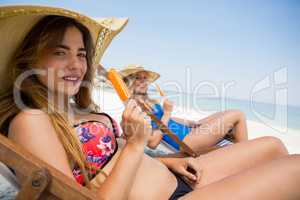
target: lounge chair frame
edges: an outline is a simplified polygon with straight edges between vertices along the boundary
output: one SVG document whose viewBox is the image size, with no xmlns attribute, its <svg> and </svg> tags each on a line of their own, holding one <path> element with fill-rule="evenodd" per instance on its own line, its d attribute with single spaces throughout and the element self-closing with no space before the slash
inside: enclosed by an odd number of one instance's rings
<svg viewBox="0 0 300 200">
<path fill-rule="evenodd" d="M 21 146 L 16 144 L 0 133 L 0 161 L 13 170 L 20 180 L 21 184 L 21 188 L 16 198 L 17 200 L 40 199 L 67 199 L 74 200 L 99 200 L 100 198 L 95 192 L 88 189 L 80 185 L 75 181 L 65 175 L 53 167 L 44 162 L 33 155 Z"/>
</svg>

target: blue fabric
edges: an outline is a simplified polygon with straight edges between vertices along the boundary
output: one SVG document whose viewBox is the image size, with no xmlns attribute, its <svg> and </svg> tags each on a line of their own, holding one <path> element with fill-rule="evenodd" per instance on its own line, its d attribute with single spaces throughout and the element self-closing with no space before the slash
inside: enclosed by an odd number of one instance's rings
<svg viewBox="0 0 300 200">
<path fill-rule="evenodd" d="M 191 128 L 183 124 L 177 122 L 171 119 L 170 119 L 168 123 L 168 127 L 172 132 L 178 136 L 181 141 L 183 140 L 186 135 L 190 133 L 191 129 Z M 162 106 L 159 104 L 155 104 L 153 107 L 153 114 L 159 119 L 161 119 L 164 113 Z M 167 134 L 163 135 L 163 140 L 174 148 L 178 150 L 180 150 L 180 146 L 172 139 L 167 135 L 165 135 Z M 153 129 L 158 128 L 158 126 L 153 120 L 151 123 Z"/>
<path fill-rule="evenodd" d="M 153 114 L 159 119 L 161 119 L 164 113 L 163 109 L 160 104 L 154 104 L 153 109 L 152 107 L 153 111 Z M 157 129 L 158 127 L 158 125 L 153 121 L 151 121 L 151 124 L 153 129 Z"/>
</svg>

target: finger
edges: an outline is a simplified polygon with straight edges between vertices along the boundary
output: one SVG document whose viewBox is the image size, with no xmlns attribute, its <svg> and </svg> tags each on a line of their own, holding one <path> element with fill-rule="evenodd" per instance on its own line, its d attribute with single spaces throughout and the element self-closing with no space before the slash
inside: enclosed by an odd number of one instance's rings
<svg viewBox="0 0 300 200">
<path fill-rule="evenodd" d="M 130 99 L 127 104 L 127 108 L 131 110 L 135 107 L 137 106 L 137 105 L 134 99 Z"/>
<path fill-rule="evenodd" d="M 138 112 L 142 113 L 143 112 L 140 106 L 137 106 L 136 108 Z"/>
<path fill-rule="evenodd" d="M 191 186 L 195 185 L 196 182 L 195 181 L 191 181 L 191 180 L 185 177 L 182 177 L 185 182 L 189 185 Z"/>
<path fill-rule="evenodd" d="M 193 165 L 189 163 L 188 164 L 187 171 L 195 175 L 197 172 L 197 171 Z"/>
<path fill-rule="evenodd" d="M 197 170 L 196 178 L 197 176 L 197 178 L 196 182 L 199 183 L 200 183 L 200 182 L 203 172 L 202 168 L 201 170 Z"/>
<path fill-rule="evenodd" d="M 132 108 L 132 110 L 130 114 L 130 118 L 134 120 L 136 123 L 140 117 L 140 113 L 137 107 L 133 107 L 135 108 Z"/>
<path fill-rule="evenodd" d="M 196 182 L 199 183 L 202 175 L 202 170 L 197 169 L 195 166 L 192 166 L 191 168 L 190 164 L 187 169 L 187 171 L 188 171 L 194 175 L 196 176 Z"/>
<path fill-rule="evenodd" d="M 130 117 L 132 116 L 132 112 L 134 112 L 134 110 L 137 106 L 136 102 L 134 101 L 136 100 L 131 99 L 127 102 L 129 103 L 127 104 L 124 112 L 125 116 Z"/>
<path fill-rule="evenodd" d="M 195 181 L 199 182 L 201 177 L 202 171 L 203 170 L 199 170 L 196 166 L 194 162 L 190 160 L 188 163 L 187 171 L 193 174 L 194 176 L 195 174 L 196 179 Z"/>
<path fill-rule="evenodd" d="M 189 172 L 185 169 L 181 171 L 183 172 L 181 174 L 187 178 L 192 181 L 196 181 L 197 179 L 197 177 L 193 174 Z"/>
<path fill-rule="evenodd" d="M 147 114 L 142 111 L 141 112 L 141 108 L 140 110 L 138 106 L 134 111 L 134 117 L 136 121 L 136 122 L 140 123 L 144 126 L 149 126 L 147 125 L 151 123 L 150 122 L 146 120 L 148 120 Z"/>
<path fill-rule="evenodd" d="M 134 100 L 130 99 L 125 106 L 125 108 L 123 114 L 124 118 L 125 116 L 129 116 L 128 115 L 131 111 L 133 107 L 133 101 Z"/>
</svg>

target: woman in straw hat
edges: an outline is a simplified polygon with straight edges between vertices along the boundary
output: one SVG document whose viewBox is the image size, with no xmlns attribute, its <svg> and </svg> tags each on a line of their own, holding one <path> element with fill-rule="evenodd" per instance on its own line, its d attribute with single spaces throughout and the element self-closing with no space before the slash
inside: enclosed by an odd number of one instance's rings
<svg viewBox="0 0 300 200">
<path fill-rule="evenodd" d="M 232 143 L 225 139 L 224 138 L 227 134 L 233 137 L 234 142 L 239 142 L 246 141 L 248 138 L 245 115 L 240 110 L 229 110 L 216 113 L 198 121 L 191 121 L 189 120 L 171 117 L 171 113 L 173 109 L 173 103 L 166 98 L 164 98 L 163 107 L 156 100 L 149 97 L 147 92 L 149 85 L 160 77 L 158 73 L 145 69 L 139 65 L 130 65 L 120 71 L 131 92 L 135 98 L 140 99 L 147 102 L 149 106 L 153 108 L 153 114 L 164 122 L 172 132 L 176 134 L 179 138 L 181 140 L 191 147 L 196 152 L 200 153 L 214 146 L 225 146 Z M 162 133 L 154 122 L 152 122 L 153 133 L 149 140 L 148 145 L 150 148 L 155 149 L 162 140 L 166 143 L 173 149 L 176 151 L 180 151 L 180 146 L 167 135 Z M 161 90 L 158 85 L 159 93 L 164 93 Z"/>
<path fill-rule="evenodd" d="M 259 139 L 212 152 L 196 159 L 186 158 L 168 158 L 154 159 L 144 155 L 143 150 L 151 133 L 150 121 L 132 99 L 127 103 L 123 116 L 122 126 L 127 143 L 123 145 L 117 141 L 118 133 L 118 127 L 109 115 L 97 113 L 96 106 L 92 103 L 89 91 L 94 69 L 93 64 L 97 63 L 111 40 L 122 28 L 126 22 L 114 19 L 107 21 L 96 21 L 77 13 L 68 10 L 56 8 L 29 6 L 0 7 L 1 47 L 6 49 L 1 52 L 1 73 L 0 128 L 3 133 L 37 157 L 48 163 L 79 183 L 93 188 L 99 195 L 99 199 L 179 199 L 213 199 L 227 199 L 233 196 L 238 199 L 299 199 L 300 195 L 298 188 L 300 181 L 299 172 L 300 156 L 286 156 L 287 152 L 280 142 L 273 138 Z M 284 176 L 278 176 L 278 171 L 284 171 Z M 2 76 L 5 70 L 10 78 Z M 193 169 L 194 173 L 189 172 L 188 167 Z M 204 171 L 200 180 L 200 170 Z"/>
</svg>

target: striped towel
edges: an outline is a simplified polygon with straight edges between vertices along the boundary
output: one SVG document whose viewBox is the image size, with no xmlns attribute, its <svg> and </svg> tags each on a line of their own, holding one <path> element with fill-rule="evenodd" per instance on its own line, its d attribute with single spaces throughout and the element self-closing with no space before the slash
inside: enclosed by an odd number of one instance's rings
<svg viewBox="0 0 300 200">
<path fill-rule="evenodd" d="M 217 143 L 216 146 L 221 147 L 223 147 L 234 144 L 234 143 L 229 140 L 225 139 L 223 139 Z"/>
</svg>

